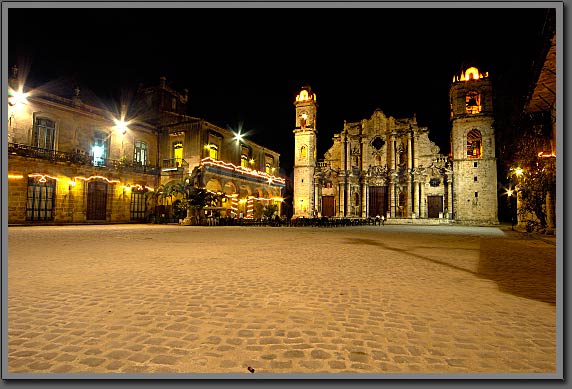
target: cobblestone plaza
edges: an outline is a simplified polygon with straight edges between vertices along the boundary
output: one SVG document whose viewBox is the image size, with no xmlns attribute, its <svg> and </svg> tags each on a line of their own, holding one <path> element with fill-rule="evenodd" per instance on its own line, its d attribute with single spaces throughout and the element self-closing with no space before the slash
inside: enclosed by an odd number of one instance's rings
<svg viewBox="0 0 572 389">
<path fill-rule="evenodd" d="M 101 225 L 97 226 L 9 227 L 8 232 L 7 285 L 8 299 L 8 373 L 98 373 L 271 374 L 364 374 L 557 373 L 556 243 L 497 227 L 419 226 L 358 226 L 330 228 L 306 227 L 193 227 L 173 225 Z"/>
</svg>

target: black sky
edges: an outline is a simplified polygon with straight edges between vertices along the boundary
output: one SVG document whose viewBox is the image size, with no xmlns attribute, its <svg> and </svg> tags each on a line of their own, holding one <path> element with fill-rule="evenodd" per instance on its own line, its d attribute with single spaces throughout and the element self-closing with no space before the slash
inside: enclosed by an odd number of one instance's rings
<svg viewBox="0 0 572 389">
<path fill-rule="evenodd" d="M 526 94 L 532 62 L 538 55 L 546 10 L 537 8 L 402 8 L 383 8 L 383 3 L 371 3 L 371 8 L 323 8 L 243 8 L 193 9 L 192 4 L 180 3 L 183 8 L 143 8 L 147 3 L 130 3 L 136 8 L 70 8 L 9 8 L 8 13 L 8 41 L 9 67 L 16 63 L 28 72 L 27 83 L 31 86 L 47 85 L 56 93 L 71 95 L 74 84 L 80 84 L 83 96 L 96 95 L 104 101 L 117 100 L 128 91 L 134 91 L 140 83 L 155 85 L 163 75 L 174 89 L 189 89 L 188 115 L 201 117 L 223 127 L 238 127 L 240 123 L 254 141 L 281 153 L 281 165 L 288 173 L 292 169 L 294 110 L 293 102 L 300 87 L 308 83 L 318 96 L 318 157 L 330 147 L 333 134 L 341 131 L 344 120 L 355 121 L 370 117 L 377 107 L 395 118 L 416 116 L 420 125 L 429 127 L 430 135 L 444 154 L 449 152 L 449 118 L 448 91 L 453 75 L 470 64 L 490 73 L 499 97 L 515 98 Z"/>
</svg>

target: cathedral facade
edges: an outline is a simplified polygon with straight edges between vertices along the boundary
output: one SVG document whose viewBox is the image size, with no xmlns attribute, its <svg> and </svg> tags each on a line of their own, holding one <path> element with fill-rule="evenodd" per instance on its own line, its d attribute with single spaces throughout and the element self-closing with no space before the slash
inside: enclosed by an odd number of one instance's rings
<svg viewBox="0 0 572 389">
<path fill-rule="evenodd" d="M 317 110 L 316 95 L 308 86 L 303 88 L 294 103 L 296 110 L 294 176 L 294 217 L 322 217 L 369 218 L 383 215 L 387 220 L 410 223 L 451 223 L 455 221 L 470 224 L 498 224 L 496 165 L 492 108 L 492 90 L 488 74 L 483 75 L 475 68 L 470 68 L 454 79 L 450 89 L 451 109 L 451 155 L 441 154 L 438 146 L 430 140 L 428 128 L 419 126 L 415 117 L 397 119 L 387 115 L 380 109 L 375 110 L 371 116 L 358 122 L 345 122 L 342 131 L 334 135 L 333 144 L 319 161 L 316 157 L 317 128 L 316 123 Z"/>
</svg>

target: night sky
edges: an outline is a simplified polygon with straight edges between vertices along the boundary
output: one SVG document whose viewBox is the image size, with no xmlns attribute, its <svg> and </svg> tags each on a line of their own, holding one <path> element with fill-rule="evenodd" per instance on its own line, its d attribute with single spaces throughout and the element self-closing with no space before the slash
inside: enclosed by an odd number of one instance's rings
<svg viewBox="0 0 572 389">
<path fill-rule="evenodd" d="M 42 86 L 54 93 L 71 96 L 74 85 L 79 85 L 84 97 L 96 96 L 106 102 L 119 101 L 122 95 L 135 91 L 139 84 L 157 85 L 161 76 L 165 76 L 169 85 L 178 90 L 188 88 L 190 96 L 187 113 L 225 127 L 242 128 L 250 139 L 281 154 L 281 165 L 289 175 L 293 166 L 294 99 L 301 87 L 308 84 L 317 95 L 318 158 L 330 147 L 333 134 L 342 131 L 344 120 L 355 121 L 370 117 L 377 108 L 396 118 L 417 116 L 418 123 L 429 128 L 430 138 L 439 145 L 443 154 L 449 153 L 449 105 L 448 90 L 454 75 L 472 64 L 489 73 L 499 98 L 514 99 L 526 95 L 532 62 L 538 55 L 545 10 L 537 8 L 484 9 L 480 8 L 413 8 L 405 9 L 383 8 L 383 3 L 370 3 L 370 8 L 300 8 L 224 8 L 215 9 L 191 8 L 192 4 L 179 3 L 182 8 L 140 8 L 151 3 L 130 3 L 137 8 L 79 9 L 8 9 L 8 41 L 9 67 L 15 63 L 27 73 L 27 85 L 34 87 Z"/>
</svg>

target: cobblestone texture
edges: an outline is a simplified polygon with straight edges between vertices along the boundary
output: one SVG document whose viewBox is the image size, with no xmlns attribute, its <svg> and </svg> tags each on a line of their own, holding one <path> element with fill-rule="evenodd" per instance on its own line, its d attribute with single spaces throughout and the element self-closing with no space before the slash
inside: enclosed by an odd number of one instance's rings
<svg viewBox="0 0 572 389">
<path fill-rule="evenodd" d="M 369 226 L 332 229 L 252 227 L 186 227 L 167 225 L 116 226 L 9 227 L 8 236 L 8 373 L 249 373 L 248 366 L 261 373 L 556 373 L 555 245 L 495 228 Z M 298 247 L 304 247 L 304 256 L 296 254 Z"/>
</svg>

